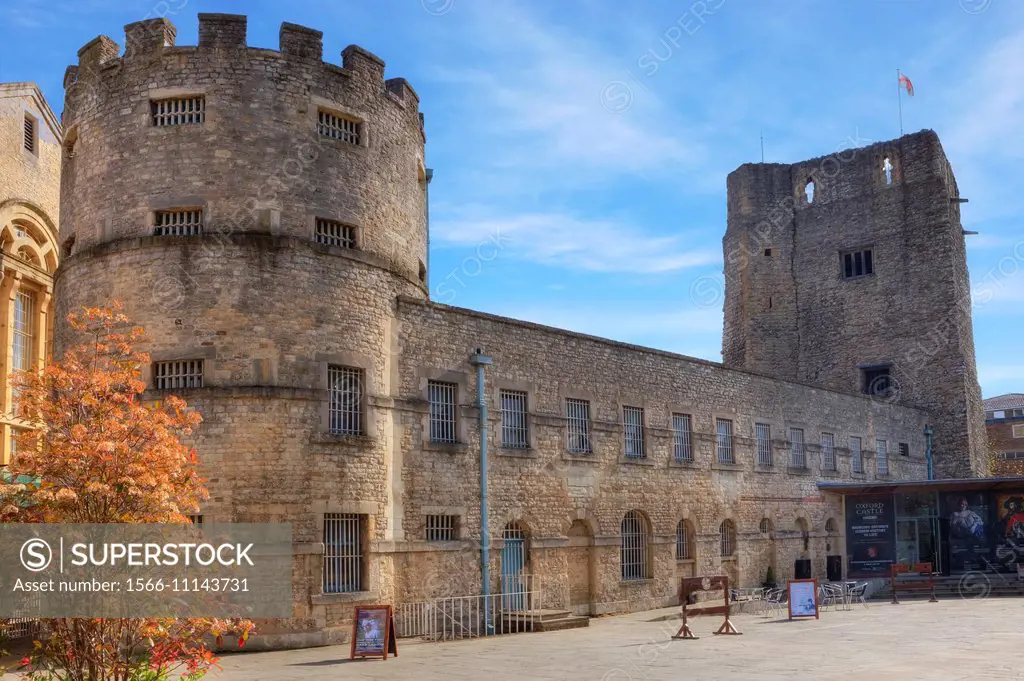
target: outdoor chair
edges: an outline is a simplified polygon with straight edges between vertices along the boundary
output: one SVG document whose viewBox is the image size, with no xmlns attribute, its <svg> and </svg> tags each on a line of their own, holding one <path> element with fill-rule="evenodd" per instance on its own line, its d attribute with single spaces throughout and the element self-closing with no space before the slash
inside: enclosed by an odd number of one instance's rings
<svg viewBox="0 0 1024 681">
<path fill-rule="evenodd" d="M 764 608 L 762 613 L 764 617 L 768 617 L 780 610 L 786 605 L 788 596 L 786 589 L 779 588 L 766 591 L 764 599 Z"/>
<path fill-rule="evenodd" d="M 850 588 L 848 593 L 849 603 L 860 602 L 865 607 L 867 607 L 866 597 L 866 593 L 868 585 L 868 582 L 861 582 Z"/>
</svg>

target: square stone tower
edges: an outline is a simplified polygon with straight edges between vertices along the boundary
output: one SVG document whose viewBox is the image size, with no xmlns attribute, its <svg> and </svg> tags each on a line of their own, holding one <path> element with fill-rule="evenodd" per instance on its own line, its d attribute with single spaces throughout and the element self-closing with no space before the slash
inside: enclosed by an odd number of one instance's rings
<svg viewBox="0 0 1024 681">
<path fill-rule="evenodd" d="M 893 140 L 794 164 L 744 164 L 728 177 L 728 223 L 724 243 L 726 286 L 724 312 L 723 354 L 726 365 L 837 390 L 870 394 L 881 409 L 896 403 L 922 407 L 932 412 L 936 478 L 981 476 L 987 471 L 983 416 L 975 359 L 965 241 L 960 219 L 961 200 L 952 170 L 935 132 L 923 131 Z M 891 458 L 902 454 L 889 443 Z"/>
</svg>

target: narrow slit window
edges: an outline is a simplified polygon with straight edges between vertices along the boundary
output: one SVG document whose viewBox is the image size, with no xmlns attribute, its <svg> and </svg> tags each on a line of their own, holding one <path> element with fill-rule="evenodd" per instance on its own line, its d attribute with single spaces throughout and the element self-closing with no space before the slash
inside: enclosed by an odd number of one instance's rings
<svg viewBox="0 0 1024 681">
<path fill-rule="evenodd" d="M 814 200 L 815 192 L 815 184 L 813 179 L 808 178 L 805 185 L 804 189 L 806 200 L 808 204 L 812 204 Z"/>
<path fill-rule="evenodd" d="M 893 182 L 893 166 L 889 158 L 885 156 L 882 167 L 886 184 L 890 186 Z"/>
<path fill-rule="evenodd" d="M 35 153 L 36 149 L 37 133 L 36 119 L 31 116 L 26 115 L 24 119 L 24 149 L 29 152 Z"/>
</svg>

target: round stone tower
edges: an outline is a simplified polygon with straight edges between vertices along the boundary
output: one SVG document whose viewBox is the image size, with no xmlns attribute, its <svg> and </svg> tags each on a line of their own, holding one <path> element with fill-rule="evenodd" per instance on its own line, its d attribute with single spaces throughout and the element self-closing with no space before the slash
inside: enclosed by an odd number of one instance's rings
<svg viewBox="0 0 1024 681">
<path fill-rule="evenodd" d="M 280 27 L 280 51 L 247 47 L 245 16 L 200 14 L 198 46 L 175 47 L 175 27 L 164 18 L 127 25 L 124 55 L 110 38 L 100 36 L 79 50 L 79 65 L 68 67 L 63 123 L 67 132 L 62 182 L 60 240 L 65 255 L 55 281 L 57 353 L 71 341 L 65 314 L 82 306 L 123 301 L 127 314 L 147 331 L 149 395 L 180 394 L 205 417 L 194 439 L 212 498 L 201 510 L 204 522 L 289 522 L 295 543 L 294 617 L 260 626 L 269 646 L 304 645 L 341 640 L 354 603 L 389 601 L 392 578 L 385 546 L 394 531 L 393 441 L 396 437 L 390 402 L 396 296 L 426 298 L 426 181 L 423 127 L 416 94 L 404 79 L 384 80 L 384 62 L 354 44 L 343 51 L 341 67 L 322 61 L 322 33 L 289 23 Z M 325 523 L 337 542 L 326 541 L 326 553 L 344 552 L 344 574 L 325 574 Z"/>
</svg>

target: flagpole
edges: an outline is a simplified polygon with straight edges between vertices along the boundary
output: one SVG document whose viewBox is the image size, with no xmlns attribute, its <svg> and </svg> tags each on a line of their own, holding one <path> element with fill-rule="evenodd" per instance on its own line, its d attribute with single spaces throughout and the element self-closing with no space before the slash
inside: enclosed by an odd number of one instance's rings
<svg viewBox="0 0 1024 681">
<path fill-rule="evenodd" d="M 902 102 L 901 83 L 900 79 L 901 75 L 899 67 L 897 70 L 897 82 L 898 102 L 899 118 L 900 136 L 902 137 L 903 133 L 902 114 Z"/>
</svg>

